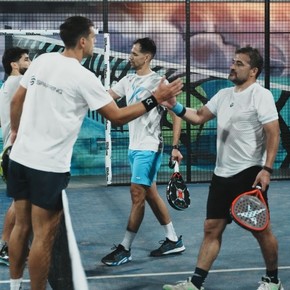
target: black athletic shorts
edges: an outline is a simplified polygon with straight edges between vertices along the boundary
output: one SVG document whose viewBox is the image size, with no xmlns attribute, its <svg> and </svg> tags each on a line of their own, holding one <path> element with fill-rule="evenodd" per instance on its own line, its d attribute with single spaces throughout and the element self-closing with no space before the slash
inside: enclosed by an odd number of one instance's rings
<svg viewBox="0 0 290 290">
<path fill-rule="evenodd" d="M 263 169 L 259 166 L 253 166 L 231 177 L 226 178 L 217 176 L 218 175 L 213 174 L 212 180 L 209 189 L 209 193 L 207 203 L 207 219 L 227 219 L 230 224 L 232 220 L 230 214 L 230 209 L 232 201 L 240 194 L 247 191 L 253 190 L 252 186 L 258 173 Z M 268 188 L 264 193 L 263 191 L 263 197 L 268 205 L 267 192 Z"/>
<path fill-rule="evenodd" d="M 8 196 L 12 197 L 16 200 L 25 199 L 29 200 L 31 203 L 45 209 L 52 210 L 61 210 L 63 206 L 62 203 L 62 198 L 61 196 L 62 190 L 66 188 L 69 182 L 70 176 L 70 172 L 63 173 L 59 173 L 42 171 L 33 169 L 20 164 L 10 159 L 8 171 L 7 190 Z"/>
</svg>

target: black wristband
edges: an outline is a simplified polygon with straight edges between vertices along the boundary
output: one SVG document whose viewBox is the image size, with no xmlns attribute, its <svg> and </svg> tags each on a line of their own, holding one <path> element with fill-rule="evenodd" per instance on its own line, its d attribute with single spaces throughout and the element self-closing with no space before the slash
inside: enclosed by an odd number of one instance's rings
<svg viewBox="0 0 290 290">
<path fill-rule="evenodd" d="M 142 101 L 143 104 L 147 112 L 148 112 L 152 109 L 156 107 L 158 104 L 157 100 L 156 99 L 152 94 L 151 96 Z"/>
<path fill-rule="evenodd" d="M 172 149 L 176 149 L 179 150 L 179 146 L 178 145 L 174 145 L 173 144 Z"/>
<path fill-rule="evenodd" d="M 263 169 L 264 170 L 271 174 L 273 173 L 273 169 L 269 167 L 265 166 L 262 167 Z"/>
</svg>

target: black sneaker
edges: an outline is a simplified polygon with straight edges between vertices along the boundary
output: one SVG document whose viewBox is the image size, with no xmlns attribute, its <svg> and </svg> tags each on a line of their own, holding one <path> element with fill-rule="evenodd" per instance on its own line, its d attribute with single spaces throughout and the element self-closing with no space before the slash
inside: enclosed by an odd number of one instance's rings
<svg viewBox="0 0 290 290">
<path fill-rule="evenodd" d="M 4 264 L 8 266 L 9 266 L 9 259 L 8 252 L 8 248 L 7 244 L 4 244 L 0 250 L 0 264 Z"/>
<path fill-rule="evenodd" d="M 158 243 L 162 244 L 158 249 L 154 250 L 150 253 L 150 256 L 157 257 L 164 255 L 170 254 L 174 254 L 183 252 L 185 249 L 185 248 L 182 241 L 182 237 L 181 235 L 178 239 L 178 241 L 174 242 L 170 240 L 167 237 L 165 241 L 163 240 Z"/>
<path fill-rule="evenodd" d="M 103 257 L 101 261 L 105 264 L 109 266 L 117 266 L 130 262 L 132 259 L 131 253 L 129 249 L 129 251 L 124 249 L 123 245 L 119 244 L 117 247 L 115 246 L 111 249 L 115 249 L 114 251 L 104 257 Z"/>
</svg>

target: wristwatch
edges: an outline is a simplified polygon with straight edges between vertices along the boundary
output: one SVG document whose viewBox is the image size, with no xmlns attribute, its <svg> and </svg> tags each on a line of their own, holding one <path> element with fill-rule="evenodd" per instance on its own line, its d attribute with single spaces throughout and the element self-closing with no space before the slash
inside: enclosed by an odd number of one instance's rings
<svg viewBox="0 0 290 290">
<path fill-rule="evenodd" d="M 264 170 L 271 174 L 273 173 L 273 169 L 269 167 L 265 166 L 262 167 L 263 169 Z"/>
</svg>

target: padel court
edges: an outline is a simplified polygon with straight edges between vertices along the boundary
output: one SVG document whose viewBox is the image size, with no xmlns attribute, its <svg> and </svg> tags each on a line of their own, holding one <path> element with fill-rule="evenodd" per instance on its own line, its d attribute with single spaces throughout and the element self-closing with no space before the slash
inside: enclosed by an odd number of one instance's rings
<svg viewBox="0 0 290 290">
<path fill-rule="evenodd" d="M 203 234 L 203 224 L 208 187 L 208 183 L 188 184 L 191 197 L 191 206 L 184 211 L 178 211 L 169 207 L 170 212 L 177 234 L 182 235 L 186 250 L 181 254 L 156 258 L 149 257 L 150 251 L 160 246 L 159 241 L 164 239 L 163 229 L 159 225 L 150 208 L 146 207 L 145 217 L 131 249 L 133 259 L 130 263 L 115 267 L 109 267 L 101 263 L 101 258 L 110 252 L 114 244 L 118 245 L 123 238 L 130 209 L 129 186 L 107 186 L 103 180 L 96 177 L 80 177 L 73 177 L 67 190 L 72 223 L 90 290 L 129 290 L 133 289 L 156 290 L 161 290 L 164 283 L 173 283 L 183 280 L 192 275 Z M 264 273 L 264 265 L 258 244 L 249 232 L 233 223 L 226 228 L 223 238 L 223 244 L 218 258 L 214 264 L 204 286 L 206 290 L 253 290 L 258 288 L 258 281 Z M 290 290 L 290 226 L 289 193 L 290 181 L 272 181 L 269 192 L 269 200 L 273 230 L 279 242 L 279 274 L 285 290 Z M 0 264 L 0 290 L 9 290 L 9 268 Z M 1 198 L 0 217 L 3 221 L 4 213 L 10 202 L 5 195 L 5 186 L 1 182 Z M 24 275 L 25 281 L 23 290 L 30 290 L 27 268 Z M 166 185 L 159 185 L 158 188 L 161 195 L 167 203 L 165 195 Z"/>
</svg>

